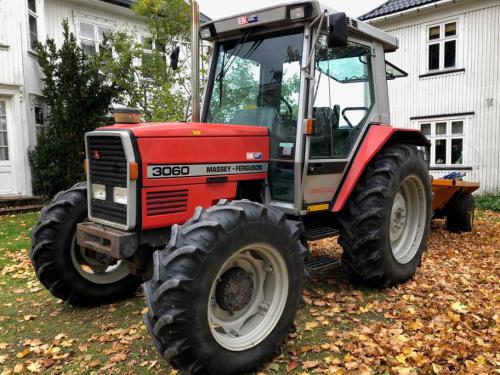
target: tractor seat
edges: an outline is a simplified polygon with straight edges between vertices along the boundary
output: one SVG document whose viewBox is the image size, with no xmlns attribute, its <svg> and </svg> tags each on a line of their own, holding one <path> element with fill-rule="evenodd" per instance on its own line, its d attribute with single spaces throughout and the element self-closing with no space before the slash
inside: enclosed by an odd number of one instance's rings
<svg viewBox="0 0 500 375">
<path fill-rule="evenodd" d="M 339 127 L 340 106 L 336 105 L 332 108 L 328 107 L 315 107 L 313 110 L 313 115 L 315 119 L 315 134 L 311 140 L 311 153 L 317 157 L 331 157 L 332 153 L 332 145 L 335 141 L 334 137 L 334 133 Z"/>
<path fill-rule="evenodd" d="M 339 127 L 340 115 L 340 105 L 336 105 L 332 108 L 328 107 L 316 107 L 313 109 L 313 113 L 318 129 L 322 129 L 321 132 L 326 134 L 332 129 L 336 129 Z"/>
</svg>

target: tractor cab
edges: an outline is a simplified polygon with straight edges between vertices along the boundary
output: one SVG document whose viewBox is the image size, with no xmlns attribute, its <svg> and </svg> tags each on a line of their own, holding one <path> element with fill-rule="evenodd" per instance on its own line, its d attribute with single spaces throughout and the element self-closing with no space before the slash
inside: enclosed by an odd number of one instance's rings
<svg viewBox="0 0 500 375">
<path fill-rule="evenodd" d="M 386 65 L 385 53 L 397 50 L 398 39 L 314 1 L 277 6 L 252 13 L 227 18 L 204 25 L 201 29 L 201 37 L 215 44 L 201 118 L 204 123 L 240 125 L 256 125 L 268 128 L 270 137 L 269 185 L 267 202 L 290 214 L 298 215 L 327 205 L 333 200 L 358 143 L 370 124 L 389 124 L 389 107 L 386 80 L 407 74 L 392 65 Z"/>
</svg>

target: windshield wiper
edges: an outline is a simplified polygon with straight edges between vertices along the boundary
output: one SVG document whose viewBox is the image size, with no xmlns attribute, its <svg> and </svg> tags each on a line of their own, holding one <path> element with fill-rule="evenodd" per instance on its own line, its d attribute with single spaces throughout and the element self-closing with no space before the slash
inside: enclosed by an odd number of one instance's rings
<svg viewBox="0 0 500 375">
<path fill-rule="evenodd" d="M 216 79 L 219 83 L 219 107 L 223 106 L 222 105 L 223 87 L 223 80 L 225 76 L 241 51 L 248 38 L 251 33 L 251 30 L 246 31 L 248 32 L 242 34 L 233 49 L 233 52 L 229 56 L 229 57 L 226 63 L 226 53 L 223 54 L 223 58 L 221 70 L 218 75 Z"/>
</svg>

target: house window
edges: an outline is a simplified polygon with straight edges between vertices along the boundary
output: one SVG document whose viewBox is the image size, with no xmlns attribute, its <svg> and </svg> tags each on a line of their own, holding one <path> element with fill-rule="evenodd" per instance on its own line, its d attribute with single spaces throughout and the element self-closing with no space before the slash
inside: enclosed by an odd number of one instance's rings
<svg viewBox="0 0 500 375">
<path fill-rule="evenodd" d="M 427 28 L 427 53 L 428 59 L 427 66 L 429 71 L 452 69 L 457 67 L 457 54 L 458 32 L 458 21 L 451 21 L 431 26 Z"/>
<path fill-rule="evenodd" d="M 79 34 L 81 47 L 85 53 L 89 56 L 95 55 L 99 48 L 104 38 L 104 34 L 108 34 L 111 32 L 111 28 L 86 22 L 81 21 L 79 25 Z"/>
<path fill-rule="evenodd" d="M 142 46 L 144 52 L 142 60 L 144 74 L 146 78 L 151 78 L 153 75 L 154 64 L 153 55 L 153 51 L 156 50 L 159 52 L 162 57 L 166 59 L 166 45 L 160 45 L 149 36 L 139 35 L 139 39 Z"/>
<path fill-rule="evenodd" d="M 47 114 L 48 114 L 47 107 L 43 97 L 35 95 L 30 95 L 31 111 L 31 120 L 30 122 L 35 128 L 37 139 L 41 135 L 48 125 Z"/>
<path fill-rule="evenodd" d="M 145 36 L 140 36 L 140 41 L 143 49 L 142 64 L 143 69 L 143 73 L 146 78 L 151 78 L 153 74 L 153 41 L 151 37 Z"/>
<path fill-rule="evenodd" d="M 34 51 L 37 49 L 38 39 L 38 27 L 37 23 L 38 19 L 37 11 L 36 0 L 27 0 L 28 10 L 28 16 L 29 38 L 29 48 Z"/>
<path fill-rule="evenodd" d="M 46 122 L 46 118 L 45 107 L 42 105 L 35 104 L 34 108 L 35 122 L 36 131 L 37 137 L 38 138 L 42 132 L 43 132 L 47 125 Z"/>
<path fill-rule="evenodd" d="M 9 159 L 8 139 L 7 128 L 6 101 L 0 101 L 0 161 L 8 161 Z"/>
<path fill-rule="evenodd" d="M 432 145 L 427 156 L 431 165 L 440 167 L 447 166 L 459 166 L 464 165 L 464 128 L 465 120 L 461 119 L 455 120 L 445 120 L 433 122 L 420 123 L 420 129 L 425 136 L 430 139 Z"/>
</svg>

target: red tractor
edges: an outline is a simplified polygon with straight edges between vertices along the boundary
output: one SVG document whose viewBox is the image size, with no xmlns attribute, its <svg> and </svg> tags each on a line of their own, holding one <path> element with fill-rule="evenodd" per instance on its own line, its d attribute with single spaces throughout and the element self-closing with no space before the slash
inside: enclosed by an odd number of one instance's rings
<svg viewBox="0 0 500 375">
<path fill-rule="evenodd" d="M 418 131 L 390 127 L 387 81 L 406 74 L 385 61 L 385 53 L 397 50 L 398 39 L 313 0 L 272 7 L 204 24 L 199 31 L 195 21 L 194 44 L 199 37 L 213 43 L 214 51 L 202 108 L 198 108 L 197 90 L 198 74 L 194 74 L 193 122 L 187 123 L 119 124 L 86 134 L 87 181 L 57 195 L 51 204 L 42 211 L 40 222 L 33 231 L 31 256 L 38 278 L 53 295 L 75 306 L 103 304 L 130 294 L 143 283 L 149 311 L 143 318 L 160 354 L 175 367 L 189 373 L 220 374 L 249 372 L 273 357 L 289 333 L 302 297 L 302 286 L 307 273 L 324 266 L 330 261 L 310 259 L 307 242 L 339 235 L 344 264 L 366 285 L 387 287 L 410 279 L 418 267 L 428 238 L 432 211 L 431 181 L 424 151 L 430 142 Z M 197 72 L 198 48 L 194 48 L 193 72 Z"/>
</svg>

